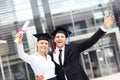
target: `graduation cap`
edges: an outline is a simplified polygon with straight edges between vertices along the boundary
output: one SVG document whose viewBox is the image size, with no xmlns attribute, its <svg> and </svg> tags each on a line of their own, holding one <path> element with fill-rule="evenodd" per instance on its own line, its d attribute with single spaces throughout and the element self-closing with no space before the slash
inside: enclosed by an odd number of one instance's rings
<svg viewBox="0 0 120 80">
<path fill-rule="evenodd" d="M 33 37 L 34 35 L 37 39 L 37 41 L 41 40 L 45 40 L 49 41 L 51 38 L 52 37 L 48 34 L 46 33 L 42 33 L 40 34 L 33 34 Z"/>
<path fill-rule="evenodd" d="M 58 27 L 52 32 L 52 36 L 54 36 L 54 38 L 57 33 L 61 33 L 65 34 L 66 38 L 70 36 L 69 35 L 72 33 L 66 29 L 62 27 Z"/>
</svg>

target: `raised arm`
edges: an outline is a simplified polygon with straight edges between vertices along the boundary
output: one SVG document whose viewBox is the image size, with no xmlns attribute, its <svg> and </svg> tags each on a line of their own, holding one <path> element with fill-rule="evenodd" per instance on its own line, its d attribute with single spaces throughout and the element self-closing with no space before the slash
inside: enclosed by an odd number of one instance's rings
<svg viewBox="0 0 120 80">
<path fill-rule="evenodd" d="M 111 14 L 109 17 L 104 20 L 103 25 L 101 28 L 102 29 L 100 29 L 91 37 L 83 42 L 79 44 L 78 45 L 78 49 L 79 51 L 83 51 L 94 45 L 106 32 L 103 30 L 105 30 L 114 22 L 114 18 Z M 81 48 L 81 46 L 82 46 L 82 47 Z"/>
<path fill-rule="evenodd" d="M 18 37 L 17 48 L 19 57 L 23 60 L 28 63 L 31 63 L 33 59 L 32 58 L 32 57 L 24 52 L 23 43 L 22 45 L 23 34 L 17 33 L 16 36 L 17 39 Z"/>
<path fill-rule="evenodd" d="M 106 30 L 109 26 L 110 28 L 110 26 L 114 21 L 114 16 L 112 14 L 106 18 L 103 23 L 103 26 Z"/>
</svg>

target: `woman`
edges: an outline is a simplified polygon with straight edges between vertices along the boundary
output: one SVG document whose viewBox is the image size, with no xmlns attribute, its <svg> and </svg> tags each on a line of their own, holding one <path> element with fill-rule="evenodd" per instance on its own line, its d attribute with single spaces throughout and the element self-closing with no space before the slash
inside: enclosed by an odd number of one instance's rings
<svg viewBox="0 0 120 80">
<path fill-rule="evenodd" d="M 58 80 L 56 79 L 55 70 L 55 66 L 51 59 L 51 57 L 47 54 L 48 48 L 48 44 L 49 44 L 48 42 L 50 38 L 50 37 L 47 33 L 37 34 L 33 35 L 37 38 L 36 48 L 36 52 L 34 54 L 30 55 L 26 54 L 24 51 L 24 49 L 22 43 L 23 34 L 17 33 L 16 36 L 16 38 L 18 38 L 17 46 L 18 50 L 19 57 L 26 62 L 29 63 L 34 72 L 35 76 L 39 75 L 43 75 L 45 76 L 40 78 L 43 80 L 43 79 L 46 80 Z M 35 79 L 38 80 L 40 79 Z M 37 76 L 36 78 L 38 78 Z"/>
</svg>

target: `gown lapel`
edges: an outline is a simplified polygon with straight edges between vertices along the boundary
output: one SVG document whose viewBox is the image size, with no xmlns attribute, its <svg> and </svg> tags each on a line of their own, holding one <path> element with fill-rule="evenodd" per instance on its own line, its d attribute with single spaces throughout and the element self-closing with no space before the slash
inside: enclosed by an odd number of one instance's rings
<svg viewBox="0 0 120 80">
<path fill-rule="evenodd" d="M 67 61 L 68 58 L 66 57 L 68 56 L 67 52 L 68 48 L 67 50 L 67 45 L 65 45 L 64 54 L 64 64 L 62 65 L 65 65 Z"/>
</svg>

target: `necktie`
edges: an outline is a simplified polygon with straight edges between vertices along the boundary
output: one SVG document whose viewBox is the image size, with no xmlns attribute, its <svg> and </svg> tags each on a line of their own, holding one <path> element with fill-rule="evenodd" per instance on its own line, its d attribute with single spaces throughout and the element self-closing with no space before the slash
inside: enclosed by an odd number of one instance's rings
<svg viewBox="0 0 120 80">
<path fill-rule="evenodd" d="M 59 53 L 59 61 L 61 67 L 62 65 L 62 50 L 60 48 Z"/>
</svg>

